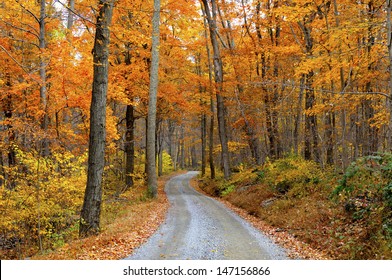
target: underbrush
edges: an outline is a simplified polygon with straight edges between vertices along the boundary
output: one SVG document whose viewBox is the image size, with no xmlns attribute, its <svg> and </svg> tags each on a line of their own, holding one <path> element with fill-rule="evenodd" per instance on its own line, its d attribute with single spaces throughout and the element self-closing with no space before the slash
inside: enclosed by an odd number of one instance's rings
<svg viewBox="0 0 392 280">
<path fill-rule="evenodd" d="M 165 218 L 165 214 L 169 206 L 168 201 L 164 193 L 164 186 L 172 175 L 167 175 L 158 178 L 158 199 L 151 199 L 146 196 L 146 189 L 144 185 L 138 185 L 130 189 L 121 195 L 118 199 L 106 201 L 103 206 L 101 221 L 102 229 L 101 234 L 82 239 L 76 239 L 55 251 L 34 255 L 32 259 L 78 260 L 83 260 L 87 259 L 92 260 L 102 259 L 107 260 L 118 260 L 130 255 L 134 249 L 138 247 L 148 239 L 156 230 Z"/>
<path fill-rule="evenodd" d="M 53 151 L 49 157 L 44 158 L 33 152 L 25 152 L 15 148 L 18 164 L 5 170 L 7 176 L 4 185 L 0 187 L 0 259 L 22 259 L 29 258 L 34 255 L 42 255 L 57 250 L 70 242 L 79 239 L 79 221 L 87 178 L 87 153 L 76 155 L 66 151 Z M 126 214 L 130 207 L 144 203 L 150 203 L 146 195 L 143 155 L 137 153 L 133 177 L 134 185 L 127 191 L 124 187 L 125 176 L 124 169 L 123 155 L 108 154 L 104 173 L 101 221 L 101 230 L 106 232 L 113 220 Z M 172 171 L 171 158 L 164 154 L 164 167 L 163 171 L 166 175 Z"/>
<path fill-rule="evenodd" d="M 58 248 L 78 236 L 79 212 L 82 204 L 86 175 L 85 162 L 87 158 L 87 153 L 76 156 L 68 152 L 53 152 L 52 157 L 43 158 L 33 152 L 29 153 L 16 149 L 18 165 L 7 169 L 7 180 L 4 187 L 0 187 L 0 242 L 1 246 L 0 255 L 1 259 L 23 259 L 38 252 L 42 252 Z"/>
<path fill-rule="evenodd" d="M 244 209 L 249 213 L 264 220 L 281 231 L 286 231 L 295 237 L 309 244 L 314 248 L 324 252 L 334 259 L 392 259 L 391 229 L 392 221 L 392 156 L 388 154 L 358 159 L 347 170 L 343 176 L 330 169 L 322 170 L 316 163 L 293 156 L 269 162 L 257 168 L 239 168 L 239 172 L 234 174 L 229 181 L 218 179 L 213 181 L 202 179 L 201 188 L 212 195 L 222 197 L 236 206 Z"/>
</svg>

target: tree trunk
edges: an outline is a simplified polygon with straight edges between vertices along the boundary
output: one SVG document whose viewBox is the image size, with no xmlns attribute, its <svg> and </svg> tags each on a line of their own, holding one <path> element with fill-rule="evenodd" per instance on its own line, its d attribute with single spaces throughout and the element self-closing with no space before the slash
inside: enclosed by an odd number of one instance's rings
<svg viewBox="0 0 392 280">
<path fill-rule="evenodd" d="M 305 113 L 305 138 L 304 157 L 308 160 L 312 159 L 312 153 L 313 155 L 313 159 L 321 164 L 321 160 L 318 142 L 317 121 L 317 116 L 313 113 L 309 111 L 314 107 L 315 103 L 315 97 L 313 85 L 313 79 L 314 73 L 312 69 L 309 72 L 305 74 L 305 110 L 308 110 Z M 311 29 L 308 25 L 308 19 L 305 17 L 303 21 L 298 23 L 303 33 L 304 38 L 306 47 L 306 54 L 308 57 L 312 56 L 313 50 L 313 39 L 311 33 Z"/>
<path fill-rule="evenodd" d="M 213 153 L 214 145 L 214 117 L 215 113 L 213 97 L 213 87 L 212 74 L 211 55 L 209 46 L 208 41 L 208 36 L 206 20 L 204 20 L 204 36 L 206 40 L 206 48 L 208 64 L 209 87 L 210 99 L 210 110 L 211 114 L 210 118 L 209 135 L 209 144 L 208 142 L 209 148 L 209 158 L 210 174 L 210 178 L 213 179 L 215 178 L 215 172 L 214 157 Z M 202 7 L 203 16 L 205 16 L 205 12 L 203 8 Z"/>
<path fill-rule="evenodd" d="M 390 117 L 389 115 L 388 137 L 388 145 L 390 150 L 392 150 L 392 18 L 391 20 L 392 12 L 392 0 L 386 0 L 387 12 L 387 44 L 388 50 L 389 66 L 388 70 L 389 74 L 388 78 L 389 90 L 389 97 L 388 102 L 389 108 Z"/>
<path fill-rule="evenodd" d="M 305 77 L 306 76 L 302 75 L 300 81 L 300 92 L 299 92 L 297 108 L 296 112 L 294 128 L 293 134 L 294 142 L 294 150 L 295 154 L 299 155 L 299 135 L 302 112 L 302 105 L 303 95 L 305 84 Z"/>
<path fill-rule="evenodd" d="M 158 154 L 158 176 L 162 176 L 163 174 L 163 150 L 161 149 L 159 149 Z"/>
<path fill-rule="evenodd" d="M 180 165 L 180 169 L 185 169 L 185 138 L 184 131 L 184 127 L 182 124 L 181 129 L 181 131 L 179 147 L 179 160 L 178 160 Z"/>
<path fill-rule="evenodd" d="M 67 29 L 71 29 L 73 25 L 74 19 L 74 12 L 75 4 L 75 0 L 69 0 L 68 3 L 68 8 L 67 25 Z"/>
<path fill-rule="evenodd" d="M 48 104 L 47 103 L 47 97 L 46 74 L 46 62 L 44 61 L 44 57 L 41 53 L 40 60 L 40 67 L 39 72 L 41 85 L 40 86 L 40 101 L 41 109 L 43 112 L 43 116 L 41 122 L 41 129 L 43 130 L 44 136 L 41 145 L 40 150 L 40 154 L 45 157 L 49 155 L 49 142 L 47 134 L 48 127 L 49 123 L 49 119 L 47 109 Z M 40 13 L 39 24 L 40 28 L 39 35 L 39 47 L 42 54 L 46 48 L 46 38 L 45 40 L 46 32 L 45 26 L 46 18 L 46 0 L 40 0 Z"/>
<path fill-rule="evenodd" d="M 312 159 L 318 162 L 322 162 L 321 161 L 318 142 L 317 123 L 317 119 L 316 115 L 312 113 L 306 112 L 305 117 L 305 159 L 309 160 Z M 315 101 L 315 96 L 313 86 L 313 71 L 311 71 L 305 75 L 305 110 L 310 110 L 314 107 Z M 313 153 L 313 158 L 311 157 Z"/>
<path fill-rule="evenodd" d="M 333 139 L 334 131 L 334 112 L 330 111 L 328 111 L 325 116 L 325 128 L 326 148 L 326 162 L 329 166 L 334 164 L 334 147 L 333 143 L 334 143 Z"/>
<path fill-rule="evenodd" d="M 102 193 L 102 181 L 104 169 L 104 162 L 106 135 L 106 107 L 108 83 L 109 53 L 110 31 L 109 27 L 111 23 L 114 0 L 99 0 L 99 12 L 97 16 L 96 31 L 93 52 L 94 71 L 92 89 L 92 98 L 90 110 L 90 129 L 88 159 L 88 168 L 87 183 L 81 215 L 79 236 L 84 237 L 98 233 L 100 229 L 100 220 Z"/>
<path fill-rule="evenodd" d="M 196 170 L 198 166 L 197 159 L 196 148 L 194 144 L 191 147 L 190 151 L 191 157 L 191 162 L 190 166 L 191 166 L 193 170 Z"/>
<path fill-rule="evenodd" d="M 3 155 L 2 151 L 0 149 L 0 187 L 3 187 L 6 177 L 4 166 Z"/>
<path fill-rule="evenodd" d="M 13 168 L 16 164 L 15 137 L 15 132 L 12 124 L 13 108 L 11 90 L 12 90 L 11 75 L 8 73 L 6 73 L 6 81 L 5 85 L 8 90 L 8 92 L 5 97 L 3 107 L 6 126 L 5 127 L 8 133 L 8 150 L 7 154 L 8 158 L 8 167 Z M 5 169 L 3 167 L 2 154 L 0 154 L 1 158 L 1 170 L 0 175 L 3 175 L 6 179 L 6 183 L 8 180 L 7 189 L 14 189 L 16 186 L 15 178 L 11 174 L 14 172 L 5 172 Z"/>
<path fill-rule="evenodd" d="M 212 95 L 210 99 L 211 115 L 210 119 L 209 136 L 209 159 L 210 173 L 210 177 L 211 179 L 215 179 L 215 168 L 213 151 L 214 147 L 214 102 L 212 97 Z"/>
<path fill-rule="evenodd" d="M 164 136 L 163 129 L 164 129 L 163 122 L 159 120 L 158 119 L 156 129 L 157 127 L 156 136 L 156 151 L 157 155 L 156 156 L 158 159 L 158 176 L 162 176 L 163 174 L 163 140 Z"/>
<path fill-rule="evenodd" d="M 168 152 L 172 160 L 174 168 L 175 171 L 176 169 L 176 163 L 175 146 L 173 145 L 175 142 L 175 126 L 173 121 L 172 120 L 168 120 Z"/>
<path fill-rule="evenodd" d="M 203 111 L 201 118 L 201 138 L 202 142 L 201 153 L 201 169 L 202 177 L 204 177 L 206 173 L 206 155 L 207 131 L 207 118 L 205 113 Z"/>
<path fill-rule="evenodd" d="M 228 146 L 227 130 L 226 126 L 225 117 L 225 108 L 224 99 L 222 95 L 223 87 L 223 67 L 219 47 L 217 36 L 216 15 L 217 9 L 215 0 L 211 0 L 211 13 L 207 0 L 202 0 L 208 23 L 210 32 L 210 38 L 213 49 L 213 56 L 214 74 L 215 82 L 217 89 L 216 97 L 217 101 L 217 108 L 218 124 L 219 134 L 221 145 L 222 166 L 224 174 L 224 177 L 226 180 L 230 178 L 231 174 L 230 165 L 230 158 Z"/>
<path fill-rule="evenodd" d="M 153 198 L 157 198 L 157 185 L 156 162 L 156 124 L 157 102 L 157 95 L 159 79 L 158 80 L 159 58 L 160 20 L 160 0 L 154 0 L 154 9 L 152 21 L 152 41 L 150 77 L 149 98 L 148 110 L 147 151 L 147 163 L 148 161 L 147 175 L 148 195 Z"/>
<path fill-rule="evenodd" d="M 125 144 L 126 164 L 125 173 L 125 177 L 126 189 L 127 189 L 133 186 L 134 160 L 135 151 L 134 144 L 134 125 L 135 127 L 134 109 L 132 104 L 128 104 L 126 108 L 126 127 Z"/>
<path fill-rule="evenodd" d="M 207 137 L 207 117 L 205 111 L 204 112 L 206 105 L 205 97 L 202 95 L 206 94 L 206 88 L 207 87 L 203 86 L 199 81 L 200 107 L 201 105 L 202 109 L 200 120 L 200 124 L 201 146 L 201 173 L 202 177 L 204 177 L 206 173 L 206 145 Z M 199 77 L 202 77 L 201 62 L 201 57 L 200 52 L 197 56 L 196 65 L 196 72 Z"/>
</svg>

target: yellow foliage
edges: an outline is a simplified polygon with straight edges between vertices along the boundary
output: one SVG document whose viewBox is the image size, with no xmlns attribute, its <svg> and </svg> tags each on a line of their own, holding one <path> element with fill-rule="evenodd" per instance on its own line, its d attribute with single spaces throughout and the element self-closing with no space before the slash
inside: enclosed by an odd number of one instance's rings
<svg viewBox="0 0 392 280">
<path fill-rule="evenodd" d="M 86 154 L 77 157 L 68 152 L 54 153 L 51 158 L 41 158 L 32 152 L 28 154 L 17 149 L 17 155 L 19 166 L 8 169 L 9 178 L 13 180 L 13 188 L 0 187 L 0 231 L 4 240 L 17 240 L 21 243 L 29 242 L 35 244 L 40 244 L 36 240 L 41 240 L 44 249 L 49 249 L 57 246 L 59 242 L 63 243 L 69 235 L 76 234 L 76 227 L 78 223 L 79 212 L 82 204 L 86 177 L 85 162 L 87 158 Z M 17 170 L 22 168 L 24 172 Z M 75 229 L 71 232 L 69 228 Z"/>
<path fill-rule="evenodd" d="M 228 142 L 229 152 L 233 153 L 237 153 L 242 149 L 247 149 L 248 147 L 248 145 L 244 143 L 232 141 L 230 141 Z M 219 145 L 215 147 L 213 153 L 216 154 L 220 153 L 221 151 L 221 145 Z"/>
</svg>

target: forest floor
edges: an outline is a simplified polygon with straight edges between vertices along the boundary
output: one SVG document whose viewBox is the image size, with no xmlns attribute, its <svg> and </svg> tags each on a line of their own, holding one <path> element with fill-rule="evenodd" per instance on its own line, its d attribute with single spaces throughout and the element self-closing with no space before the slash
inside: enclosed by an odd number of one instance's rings
<svg viewBox="0 0 392 280">
<path fill-rule="evenodd" d="M 114 260 L 121 259 L 131 254 L 135 248 L 139 247 L 143 243 L 153 234 L 164 220 L 169 206 L 169 202 L 164 192 L 164 187 L 168 180 L 174 176 L 185 172 L 181 171 L 168 175 L 163 176 L 158 179 L 158 200 L 148 199 L 145 196 L 145 188 L 141 186 L 130 190 L 125 195 L 120 201 L 112 202 L 117 211 L 109 211 L 110 214 L 103 214 L 102 221 L 103 229 L 101 234 L 82 239 L 71 241 L 55 251 L 35 255 L 30 259 L 77 260 Z"/>
<path fill-rule="evenodd" d="M 272 162 L 268 162 L 262 167 L 242 168 L 232 174 L 230 180 L 224 180 L 220 174 L 216 179 L 210 179 L 206 176 L 197 178 L 193 183 L 194 187 L 219 200 L 263 232 L 271 236 L 274 241 L 288 250 L 290 258 L 299 259 L 334 259 L 338 260 L 349 259 L 392 259 L 392 216 L 390 210 L 392 206 L 392 193 L 389 189 L 389 184 L 385 188 L 382 176 L 389 167 L 383 161 L 381 165 L 372 158 L 353 163 L 351 168 L 343 175 L 331 169 L 322 170 L 315 163 L 294 157 L 289 157 Z"/>
</svg>

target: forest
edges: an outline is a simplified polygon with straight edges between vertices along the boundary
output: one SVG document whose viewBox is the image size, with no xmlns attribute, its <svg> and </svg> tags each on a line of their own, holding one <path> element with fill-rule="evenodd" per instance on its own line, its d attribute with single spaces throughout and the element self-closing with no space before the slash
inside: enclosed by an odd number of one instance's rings
<svg viewBox="0 0 392 280">
<path fill-rule="evenodd" d="M 54 251 L 73 241 L 105 232 L 106 223 L 124 210 L 125 205 L 147 205 L 165 195 L 157 186 L 166 175 L 183 170 L 200 170 L 197 183 L 204 192 L 223 199 L 325 253 L 330 259 L 392 259 L 392 0 L 153 0 L 0 0 L 0 155 L 0 259 L 21 259 Z"/>
</svg>

